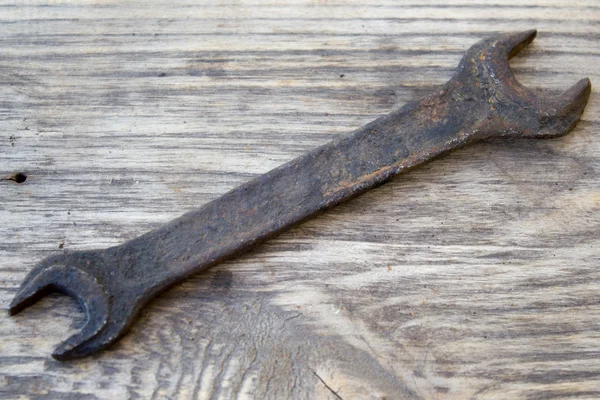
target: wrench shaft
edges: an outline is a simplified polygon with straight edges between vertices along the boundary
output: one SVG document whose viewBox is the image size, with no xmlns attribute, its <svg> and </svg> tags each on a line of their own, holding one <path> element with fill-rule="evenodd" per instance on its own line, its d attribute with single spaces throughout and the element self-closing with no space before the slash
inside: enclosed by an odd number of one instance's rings
<svg viewBox="0 0 600 400">
<path fill-rule="evenodd" d="M 411 103 L 362 127 L 349 135 L 339 138 L 264 174 L 158 229 L 114 249 L 113 259 L 130 259 L 139 264 L 140 259 L 144 259 L 144 268 L 122 268 L 130 274 L 122 277 L 137 283 L 137 290 L 160 290 L 192 274 L 212 266 L 253 246 L 314 215 L 387 181 L 398 173 L 427 161 L 442 153 L 463 145 L 474 136 L 471 113 L 474 103 L 451 101 L 461 87 L 452 80 L 438 92 L 418 102 Z M 456 108 L 463 108 L 459 114 Z"/>
</svg>

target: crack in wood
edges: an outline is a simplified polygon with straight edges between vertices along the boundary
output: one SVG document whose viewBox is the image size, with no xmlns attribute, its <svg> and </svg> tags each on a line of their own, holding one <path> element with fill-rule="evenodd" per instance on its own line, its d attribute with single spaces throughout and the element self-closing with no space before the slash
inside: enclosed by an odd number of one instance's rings
<svg viewBox="0 0 600 400">
<path fill-rule="evenodd" d="M 341 400 L 343 400 L 343 398 L 326 383 L 313 369 L 312 371 L 313 373 L 322 383 L 335 397 Z"/>
</svg>

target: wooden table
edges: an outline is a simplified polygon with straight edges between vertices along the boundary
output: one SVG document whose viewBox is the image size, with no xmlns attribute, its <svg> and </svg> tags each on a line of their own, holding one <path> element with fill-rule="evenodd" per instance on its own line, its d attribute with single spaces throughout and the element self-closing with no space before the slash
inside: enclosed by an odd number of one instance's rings
<svg viewBox="0 0 600 400">
<path fill-rule="evenodd" d="M 599 398 L 600 390 L 600 97 L 593 92 L 581 122 L 568 137 L 545 141 L 510 140 L 481 143 L 426 165 L 292 230 L 253 251 L 177 286 L 147 306 L 129 334 L 108 350 L 79 361 L 61 363 L 50 358 L 51 349 L 85 322 L 74 300 L 53 294 L 16 317 L 0 316 L 0 398 L 119 399 L 328 398 L 332 399 Z M 156 227 L 293 158 L 431 91 L 450 77 L 464 51 L 481 38 L 497 32 L 538 28 L 538 39 L 511 63 L 519 80 L 528 86 L 559 92 L 585 76 L 600 85 L 600 5 L 594 1 L 543 0 L 527 6 L 518 0 L 432 2 L 423 0 L 345 1 L 72 1 L 0 3 L 0 177 L 23 172 L 26 182 L 0 180 L 0 307 L 6 308 L 25 274 L 43 257 L 66 250 L 113 246 Z"/>
</svg>

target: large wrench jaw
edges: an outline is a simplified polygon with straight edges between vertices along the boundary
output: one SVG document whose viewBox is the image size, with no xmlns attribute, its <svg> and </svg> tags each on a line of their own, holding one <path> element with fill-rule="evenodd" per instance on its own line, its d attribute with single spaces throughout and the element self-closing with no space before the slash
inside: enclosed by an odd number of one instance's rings
<svg viewBox="0 0 600 400">
<path fill-rule="evenodd" d="M 115 291 L 115 286 L 107 277 L 111 271 L 100 251 L 85 251 L 81 252 L 69 252 L 44 259 L 28 274 L 9 306 L 9 315 L 14 315 L 51 293 L 56 292 L 68 295 L 76 299 L 85 313 L 86 319 L 83 328 L 56 347 L 51 356 L 59 360 L 78 358 L 100 350 L 114 341 L 125 331 L 135 315 L 135 304 L 129 303 L 130 298 Z"/>
<path fill-rule="evenodd" d="M 441 92 L 427 97 L 420 102 L 405 106 L 407 110 L 427 110 L 421 118 L 416 111 L 417 119 L 411 127 L 436 123 L 435 118 L 449 121 L 448 126 L 468 127 L 458 132 L 461 144 L 493 136 L 536 137 L 552 137 L 564 135 L 576 124 L 587 102 L 591 89 L 590 80 L 583 79 L 559 96 L 539 96 L 520 84 L 511 72 L 508 60 L 535 38 L 536 30 L 484 39 L 471 47 L 461 61 L 456 73 Z M 156 293 L 179 281 L 181 277 L 173 276 L 166 280 L 146 274 L 152 266 L 162 274 L 170 265 L 157 263 L 155 254 L 146 247 L 139 248 L 135 241 L 109 249 L 66 253 L 48 258 L 39 263 L 27 276 L 10 305 L 9 314 L 14 315 L 51 292 L 61 292 L 77 299 L 86 313 L 87 320 L 80 332 L 70 337 L 56 348 L 52 357 L 63 360 L 89 355 L 109 345 L 125 333 L 140 310 Z M 461 119 L 454 123 L 448 119 L 456 114 Z M 414 139 L 419 143 L 430 139 L 426 137 Z M 219 260 L 210 259 L 208 264 L 213 265 Z M 158 242 L 166 240 L 160 233 Z M 394 118 L 383 118 L 381 124 Z M 442 133 L 452 129 L 441 128 Z M 368 132 L 377 131 L 369 127 Z"/>
</svg>

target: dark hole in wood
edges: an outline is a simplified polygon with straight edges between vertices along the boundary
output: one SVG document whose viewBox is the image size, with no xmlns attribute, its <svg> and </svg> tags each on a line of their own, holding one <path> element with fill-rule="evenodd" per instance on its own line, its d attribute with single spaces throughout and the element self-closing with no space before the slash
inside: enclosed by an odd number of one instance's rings
<svg viewBox="0 0 600 400">
<path fill-rule="evenodd" d="M 19 184 L 25 182 L 27 178 L 27 175 L 21 172 L 17 172 L 9 176 L 8 180 L 11 180 Z"/>
</svg>

